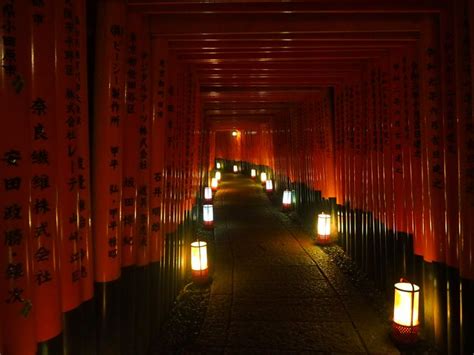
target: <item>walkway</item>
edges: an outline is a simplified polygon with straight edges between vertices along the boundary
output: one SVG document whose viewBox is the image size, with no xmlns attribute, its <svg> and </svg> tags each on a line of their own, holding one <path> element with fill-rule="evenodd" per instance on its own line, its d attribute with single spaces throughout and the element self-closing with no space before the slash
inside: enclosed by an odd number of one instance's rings
<svg viewBox="0 0 474 355">
<path fill-rule="evenodd" d="M 215 201 L 216 228 L 215 232 L 216 248 L 214 280 L 212 285 L 210 303 L 200 335 L 191 349 L 201 352 L 259 353 L 292 352 L 315 352 L 384 353 L 397 352 L 388 339 L 388 320 L 381 319 L 364 298 L 363 292 L 357 291 L 332 263 L 323 251 L 312 244 L 308 235 L 292 224 L 272 206 L 259 185 L 245 177 L 227 174 Z"/>
</svg>

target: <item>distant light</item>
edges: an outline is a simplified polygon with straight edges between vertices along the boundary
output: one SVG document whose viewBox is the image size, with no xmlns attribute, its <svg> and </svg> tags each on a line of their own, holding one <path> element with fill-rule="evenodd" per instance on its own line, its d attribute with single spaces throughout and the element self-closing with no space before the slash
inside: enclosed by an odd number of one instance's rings
<svg viewBox="0 0 474 355">
<path fill-rule="evenodd" d="M 238 131 L 234 130 L 233 132 L 232 130 L 232 135 L 233 137 L 237 137 L 238 135 Z"/>
<path fill-rule="evenodd" d="M 284 190 L 283 195 L 282 203 L 284 209 L 290 209 L 292 204 L 292 194 L 290 190 Z"/>
<path fill-rule="evenodd" d="M 237 165 L 233 165 L 233 172 L 236 173 L 238 172 L 238 166 Z"/>
<path fill-rule="evenodd" d="M 212 189 L 209 187 L 205 187 L 204 194 L 204 199 L 207 201 L 212 201 Z"/>
<path fill-rule="evenodd" d="M 273 190 L 273 183 L 271 179 L 267 180 L 266 181 L 266 191 L 268 192 L 272 192 Z"/>
<path fill-rule="evenodd" d="M 215 177 L 211 179 L 211 186 L 212 190 L 216 191 L 218 187 L 218 181 Z"/>
<path fill-rule="evenodd" d="M 208 229 L 212 229 L 213 227 L 213 205 L 211 204 L 206 204 L 204 205 L 203 206 L 203 218 L 204 226 Z"/>
<path fill-rule="evenodd" d="M 260 177 L 261 182 L 264 183 L 267 181 L 267 174 L 265 172 L 261 172 Z"/>
<path fill-rule="evenodd" d="M 256 169 L 251 169 L 251 177 L 254 178 L 256 177 Z"/>
<path fill-rule="evenodd" d="M 215 176 L 215 177 L 217 180 L 218 181 L 222 180 L 221 179 L 221 173 L 220 171 L 216 171 Z"/>
<path fill-rule="evenodd" d="M 324 213 L 322 213 L 318 215 L 317 226 L 317 236 L 316 241 L 317 243 L 326 244 L 330 242 L 331 219 L 330 215 L 323 212 Z"/>
<path fill-rule="evenodd" d="M 221 163 L 219 162 L 216 163 L 216 168 L 219 169 L 221 169 Z"/>
</svg>

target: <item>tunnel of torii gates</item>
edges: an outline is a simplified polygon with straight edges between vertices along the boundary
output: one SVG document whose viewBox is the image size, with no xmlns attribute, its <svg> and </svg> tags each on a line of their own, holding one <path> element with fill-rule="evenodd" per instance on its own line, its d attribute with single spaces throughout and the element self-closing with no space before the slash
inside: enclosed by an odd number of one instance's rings
<svg viewBox="0 0 474 355">
<path fill-rule="evenodd" d="M 287 188 L 295 191 L 297 213 L 332 205 L 338 243 L 369 277 L 393 300 L 393 284 L 403 276 L 421 287 L 421 326 L 425 337 L 433 341 L 441 352 L 470 353 L 474 350 L 474 127 L 473 117 L 474 3 L 468 0 L 382 0 L 372 1 L 252 2 L 218 1 L 211 3 L 147 0 L 40 0 L 1 0 L 0 25 L 1 83 L 0 181 L 0 354 L 27 355 L 40 351 L 69 354 L 143 354 L 167 315 L 190 270 L 190 243 L 201 220 L 202 191 L 213 175 L 216 159 L 239 164 L 247 175 L 251 168 L 267 171 L 279 192 Z"/>
</svg>

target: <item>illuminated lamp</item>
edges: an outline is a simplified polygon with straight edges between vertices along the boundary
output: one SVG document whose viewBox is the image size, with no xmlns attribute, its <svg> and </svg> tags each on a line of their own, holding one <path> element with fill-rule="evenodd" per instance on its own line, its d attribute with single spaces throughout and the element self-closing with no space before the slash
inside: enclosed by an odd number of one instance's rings
<svg viewBox="0 0 474 355">
<path fill-rule="evenodd" d="M 238 166 L 237 165 L 233 165 L 233 172 L 236 173 L 238 172 Z"/>
<path fill-rule="evenodd" d="M 237 130 L 233 130 L 232 132 L 232 136 L 235 137 L 239 136 L 238 135 L 238 131 Z"/>
<path fill-rule="evenodd" d="M 211 179 L 211 188 L 213 191 L 217 191 L 218 187 L 218 181 L 215 177 Z"/>
<path fill-rule="evenodd" d="M 292 205 L 292 194 L 290 190 L 284 190 L 283 194 L 282 205 L 284 210 L 288 210 L 291 209 Z"/>
<path fill-rule="evenodd" d="M 204 197 L 205 201 L 212 201 L 212 189 L 209 187 L 205 187 L 204 192 Z"/>
<path fill-rule="evenodd" d="M 418 340 L 419 326 L 419 301 L 420 287 L 402 278 L 399 283 L 394 284 L 395 291 L 394 300 L 394 311 L 392 327 L 392 337 L 397 343 L 406 344 L 414 344 Z"/>
<path fill-rule="evenodd" d="M 222 163 L 218 162 L 216 164 L 216 169 L 221 169 L 221 164 Z"/>
<path fill-rule="evenodd" d="M 267 174 L 265 172 L 261 172 L 260 177 L 260 181 L 261 179 L 262 184 L 266 182 L 267 180 Z"/>
<path fill-rule="evenodd" d="M 341 233 L 341 212 L 339 211 L 337 211 L 337 229 L 338 233 Z"/>
<path fill-rule="evenodd" d="M 222 180 L 221 179 L 221 173 L 220 171 L 216 171 L 215 176 L 215 177 L 217 180 L 218 181 Z"/>
<path fill-rule="evenodd" d="M 207 281 L 208 277 L 208 271 L 207 248 L 207 243 L 203 241 L 196 241 L 191 243 L 191 261 L 192 277 L 195 282 L 203 282 Z"/>
<path fill-rule="evenodd" d="M 331 242 L 330 236 L 331 224 L 331 217 L 330 215 L 323 212 L 324 213 L 322 213 L 318 215 L 317 229 L 317 235 L 316 242 L 319 244 L 327 244 Z"/>
<path fill-rule="evenodd" d="M 271 179 L 267 180 L 266 179 L 265 186 L 266 192 L 272 192 L 273 190 L 273 183 Z"/>
<path fill-rule="evenodd" d="M 211 204 L 204 204 L 203 207 L 203 217 L 204 227 L 207 229 L 212 229 L 213 227 L 214 222 L 213 221 L 213 205 Z"/>
<path fill-rule="evenodd" d="M 256 169 L 251 169 L 251 176 L 254 180 L 255 179 L 257 174 Z"/>
</svg>

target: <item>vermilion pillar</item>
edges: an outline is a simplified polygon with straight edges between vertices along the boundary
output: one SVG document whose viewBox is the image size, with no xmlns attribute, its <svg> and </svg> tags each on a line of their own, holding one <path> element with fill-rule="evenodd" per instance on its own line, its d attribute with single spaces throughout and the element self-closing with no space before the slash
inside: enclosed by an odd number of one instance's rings
<svg viewBox="0 0 474 355">
<path fill-rule="evenodd" d="M 79 44 L 79 49 L 76 53 L 74 64 L 75 68 L 76 88 L 77 97 L 81 104 L 80 117 L 80 122 L 78 126 L 78 162 L 77 160 L 78 174 L 77 178 L 79 183 L 78 220 L 79 244 L 83 252 L 81 258 L 81 287 L 82 301 L 90 301 L 94 295 L 94 273 L 93 246 L 91 228 L 91 176 L 89 122 L 88 82 L 87 57 L 86 10 L 86 2 L 82 0 L 74 3 L 76 26 L 76 39 Z"/>
<path fill-rule="evenodd" d="M 164 188 L 165 148 L 167 143 L 166 134 L 166 125 L 167 109 L 166 105 L 167 89 L 168 52 L 166 40 L 152 40 L 152 55 L 154 64 L 152 75 L 152 94 L 153 100 L 151 122 L 151 130 L 152 134 L 151 145 L 151 166 L 150 185 L 151 189 L 150 202 L 150 231 L 151 247 L 150 254 L 152 263 L 160 261 L 163 255 L 163 242 L 164 234 L 163 230 L 164 214 L 163 208 L 164 204 L 163 193 Z"/>
<path fill-rule="evenodd" d="M 78 307 L 82 301 L 81 292 L 81 263 L 85 253 L 80 244 L 78 207 L 79 203 L 79 190 L 85 186 L 84 176 L 79 177 L 79 171 L 83 166 L 79 154 L 79 127 L 81 123 L 81 111 L 86 109 L 82 104 L 79 94 L 80 78 L 76 69 L 75 53 L 80 51 L 77 33 L 79 26 L 76 21 L 74 5 L 59 0 L 56 4 L 56 87 L 56 114 L 58 118 L 56 124 L 58 139 L 57 147 L 58 175 L 57 183 L 58 193 L 58 214 L 59 260 L 60 264 L 62 308 L 63 312 L 68 312 Z"/>
<path fill-rule="evenodd" d="M 140 72 L 140 57 L 143 51 L 143 35 L 142 24 L 143 20 L 142 16 L 135 14 L 131 14 L 127 20 L 127 26 L 126 41 L 124 47 L 126 54 L 126 105 L 123 125 L 124 129 L 123 148 L 122 217 L 122 267 L 134 265 L 136 261 L 136 249 L 139 244 L 137 238 L 137 206 L 138 190 L 139 146 L 140 120 L 139 91 L 142 82 Z"/>
<path fill-rule="evenodd" d="M 106 282 L 118 279 L 120 275 L 120 248 L 121 216 L 120 212 L 122 192 L 122 126 L 125 119 L 125 79 L 124 61 L 126 49 L 125 40 L 125 4 L 119 0 L 101 1 L 98 11 L 99 22 L 97 28 L 96 69 L 97 75 L 96 79 L 95 96 L 93 151 L 93 217 L 94 221 L 93 228 L 95 239 L 95 278 L 97 282 Z"/>
<path fill-rule="evenodd" d="M 31 236 L 29 218 L 31 166 L 46 166 L 49 161 L 45 161 L 44 154 L 37 151 L 33 154 L 31 141 L 30 110 L 30 99 L 29 88 L 31 81 L 31 53 L 30 20 L 28 14 L 29 6 L 24 2 L 1 0 L 0 5 L 2 11 L 0 15 L 0 33 L 2 37 L 0 44 L 1 59 L 0 76 L 0 100 L 2 109 L 8 107 L 8 119 L 4 119 L 0 142 L 0 165 L 2 173 L 2 183 L 0 187 L 0 234 L 3 239 L 0 245 L 0 269 L 2 273 L 0 279 L 0 310 L 3 326 L 4 352 L 14 355 L 33 355 L 36 351 L 36 339 L 34 311 L 32 307 L 35 295 L 33 287 L 34 276 L 31 269 Z"/>
<path fill-rule="evenodd" d="M 120 313 L 120 294 L 117 281 L 121 273 L 121 237 L 122 218 L 121 214 L 122 196 L 122 181 L 123 158 L 122 129 L 126 117 L 125 94 L 125 70 L 124 61 L 126 53 L 126 6 L 123 0 L 103 0 L 98 5 L 96 36 L 95 87 L 92 149 L 93 163 L 92 161 L 93 230 L 95 253 L 95 278 L 98 294 L 101 300 L 99 304 L 98 354 L 115 354 L 119 353 Z"/>
<path fill-rule="evenodd" d="M 425 260 L 429 262 L 443 262 L 445 258 L 446 233 L 445 228 L 445 170 L 444 161 L 445 157 L 443 132 L 444 126 L 442 116 L 440 81 L 440 54 L 438 29 L 432 20 L 425 19 L 423 24 L 424 32 L 420 52 L 422 66 L 421 77 L 421 83 L 422 141 L 424 149 L 422 153 L 424 169 L 422 174 L 424 187 L 424 207 L 426 216 L 424 233 L 425 239 Z"/>
<path fill-rule="evenodd" d="M 58 256 L 57 244 L 58 240 L 55 226 L 57 210 L 56 205 L 56 186 L 58 182 L 57 169 L 56 121 L 57 117 L 55 107 L 56 100 L 55 81 L 51 79 L 51 63 L 55 63 L 55 45 L 54 41 L 44 39 L 54 37 L 55 25 L 54 6 L 53 2 L 48 2 L 41 6 L 34 5 L 30 7 L 31 14 L 23 14 L 30 19 L 31 43 L 31 90 L 29 100 L 30 132 L 29 136 L 33 152 L 40 153 L 49 159 L 41 164 L 37 163 L 32 165 L 30 214 L 32 230 L 31 241 L 31 259 L 35 293 L 34 302 L 36 310 L 36 341 L 45 342 L 59 335 L 62 329 L 61 314 L 60 284 L 58 270 L 59 266 L 56 260 Z"/>
</svg>

